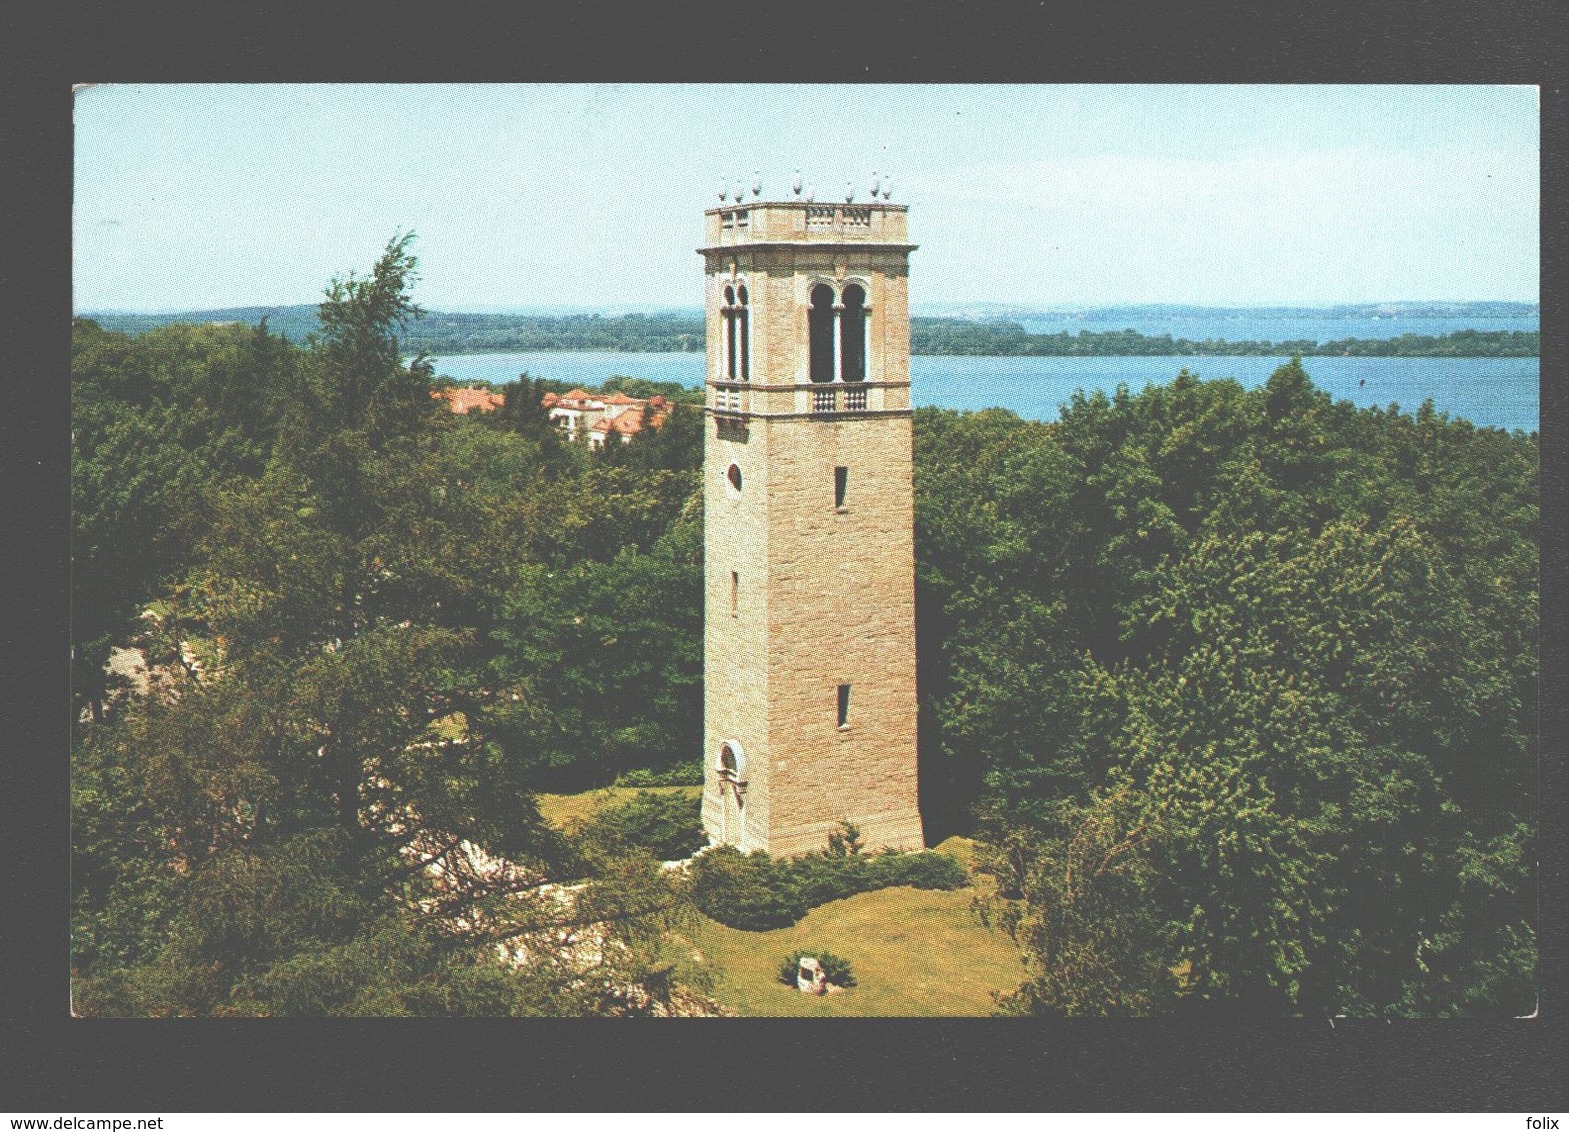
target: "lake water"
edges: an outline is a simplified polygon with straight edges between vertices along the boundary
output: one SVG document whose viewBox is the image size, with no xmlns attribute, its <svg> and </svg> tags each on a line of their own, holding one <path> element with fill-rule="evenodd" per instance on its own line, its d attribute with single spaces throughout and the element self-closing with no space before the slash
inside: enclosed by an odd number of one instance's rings
<svg viewBox="0 0 1569 1132">
<path fill-rule="evenodd" d="M 1169 383 L 1183 367 L 1205 379 L 1232 377 L 1249 389 L 1261 384 L 1287 359 L 1276 357 L 916 357 L 911 358 L 912 403 L 965 410 L 1002 406 L 1030 419 L 1052 421 L 1075 390 L 1113 392 L 1120 383 L 1137 392 L 1147 385 Z M 1535 358 L 1373 358 L 1307 357 L 1302 363 L 1317 387 L 1361 407 L 1397 405 L 1410 412 L 1430 397 L 1439 411 L 1484 426 L 1531 431 L 1538 430 L 1539 359 Z M 698 387 L 704 379 L 704 354 L 554 351 L 445 356 L 435 359 L 436 371 L 462 381 L 508 382 L 521 373 L 590 386 L 617 374 Z"/>
</svg>

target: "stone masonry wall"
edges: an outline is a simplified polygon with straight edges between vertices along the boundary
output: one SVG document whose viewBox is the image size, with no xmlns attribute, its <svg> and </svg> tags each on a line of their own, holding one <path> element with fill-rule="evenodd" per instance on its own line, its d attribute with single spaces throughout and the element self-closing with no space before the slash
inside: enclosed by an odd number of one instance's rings
<svg viewBox="0 0 1569 1132">
<path fill-rule="evenodd" d="M 703 822 L 712 839 L 746 848 L 767 848 L 769 815 L 769 737 L 767 729 L 769 682 L 766 662 L 768 619 L 767 511 L 761 504 L 767 495 L 769 479 L 764 440 L 756 428 L 746 431 L 747 440 L 717 439 L 714 421 L 706 421 L 704 478 L 705 536 L 705 722 Z M 739 740 L 747 761 L 744 776 L 750 784 L 740 807 L 714 774 L 721 742 Z M 742 490 L 733 490 L 726 475 L 732 462 L 742 471 Z M 734 613 L 731 606 L 731 571 L 739 577 Z M 744 818 L 744 835 L 736 829 L 738 814 Z"/>
<path fill-rule="evenodd" d="M 777 854 L 817 851 L 842 820 L 858 824 L 867 847 L 921 848 L 922 832 L 917 804 L 913 528 L 909 418 L 769 421 L 769 586 L 767 679 L 769 683 L 769 850 Z M 834 506 L 834 466 L 849 469 L 844 510 Z M 838 685 L 851 685 L 847 726 L 837 725 Z"/>
</svg>

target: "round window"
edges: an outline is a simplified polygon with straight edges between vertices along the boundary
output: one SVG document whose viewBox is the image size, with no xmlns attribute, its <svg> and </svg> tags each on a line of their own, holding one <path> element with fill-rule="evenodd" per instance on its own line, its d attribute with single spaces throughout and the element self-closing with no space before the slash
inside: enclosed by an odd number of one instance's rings
<svg viewBox="0 0 1569 1132">
<path fill-rule="evenodd" d="M 737 492 L 741 492 L 743 480 L 741 472 L 737 464 L 731 464 L 728 469 L 727 474 L 728 481 L 732 488 Z"/>
</svg>

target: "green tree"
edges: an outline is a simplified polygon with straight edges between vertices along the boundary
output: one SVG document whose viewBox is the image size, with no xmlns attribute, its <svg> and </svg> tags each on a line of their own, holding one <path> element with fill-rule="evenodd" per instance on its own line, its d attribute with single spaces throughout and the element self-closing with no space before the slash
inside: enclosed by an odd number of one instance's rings
<svg viewBox="0 0 1569 1132">
<path fill-rule="evenodd" d="M 1004 905 L 1002 925 L 1023 946 L 1030 975 L 1019 989 L 999 1000 L 1003 1012 L 1074 1017 L 1143 1016 L 1169 1009 L 1177 994 L 1177 982 L 1170 967 L 1172 948 L 1163 936 L 1164 920 L 1154 892 L 1158 876 L 1150 848 L 1161 834 L 1153 816 L 1133 798 L 1131 786 L 1122 784 L 1082 805 L 1061 802 L 1054 810 L 1047 829 L 1036 835 L 1015 835 L 1009 852 L 993 849 L 989 868 L 1002 874 L 1009 889 L 1025 899 Z"/>
<path fill-rule="evenodd" d="M 549 387 L 542 379 L 530 379 L 527 373 L 522 373 L 517 380 L 502 386 L 502 406 L 488 417 L 493 426 L 513 432 L 537 445 L 540 463 L 549 474 L 561 471 L 568 458 L 566 447 L 543 402 Z"/>
<path fill-rule="evenodd" d="M 970 808 L 1025 901 L 1020 937 L 1035 974 L 1012 1008 L 1088 1011 L 1052 970 L 1095 960 L 1102 1000 L 1233 1011 L 1428 1014 L 1529 1011 L 1534 965 L 1532 854 L 1537 564 L 1537 438 L 1477 428 L 1433 413 L 1360 410 L 1317 391 L 1296 359 L 1254 391 L 1181 373 L 1167 387 L 1073 397 L 1056 425 L 1030 428 L 1003 414 L 916 413 L 917 598 L 922 690 L 922 764 L 972 788 Z M 1135 920 L 1104 932 L 1060 917 L 1072 840 L 1110 796 L 1124 825 L 1160 830 L 1107 898 Z M 1181 972 L 1174 996 L 1148 994 L 1160 969 Z"/>
<path fill-rule="evenodd" d="M 673 472 L 697 473 L 701 466 L 703 447 L 703 414 L 701 408 L 673 402 L 659 427 L 653 427 L 654 414 L 645 410 L 644 426 L 626 446 L 627 462 L 634 467 Z"/>
<path fill-rule="evenodd" d="M 94 322 L 77 319 L 72 328 L 72 678 L 76 705 L 100 718 L 111 685 L 104 669 L 111 647 L 131 645 L 143 632 L 142 612 L 190 562 L 216 493 L 228 482 L 259 473 L 274 440 L 278 413 L 299 352 L 265 331 L 227 326 L 169 326 L 135 339 L 102 331 Z"/>
<path fill-rule="evenodd" d="M 662 768 L 685 762 L 701 745 L 701 563 L 679 560 L 665 547 L 650 554 L 624 553 L 607 563 L 588 561 L 560 571 L 537 567 L 523 571 L 495 635 L 503 648 L 495 663 L 495 682 L 516 690 L 517 699 L 496 705 L 489 719 L 510 750 L 531 752 L 543 762 L 540 781 L 562 790 L 610 784 L 621 772 L 638 767 Z"/>
<path fill-rule="evenodd" d="M 454 420 L 433 402 L 428 364 L 404 364 L 397 331 L 417 311 L 406 295 L 416 265 L 403 236 L 393 241 L 368 277 L 334 281 L 320 310 L 321 331 L 292 372 L 286 411 L 263 470 L 219 484 L 184 578 L 164 598 L 165 627 L 174 639 L 206 642 L 213 663 L 165 696 L 139 697 L 78 744 L 79 808 L 88 821 L 76 920 L 88 945 L 78 952 L 78 1003 L 91 1013 L 557 1013 L 644 1010 L 670 992 L 662 932 L 684 905 L 678 887 L 656 870 L 610 860 L 569 900 L 549 884 L 573 850 L 541 820 L 531 798 L 530 759 L 509 756 L 488 732 L 492 703 L 509 693 L 480 679 L 493 646 L 487 633 L 518 555 L 541 542 L 536 513 L 510 506 L 516 490 L 544 479 L 537 441 Z M 145 866 L 124 852 L 99 855 L 120 834 L 157 849 Z M 127 891 L 149 867 L 164 881 L 139 903 Z M 527 960 L 511 967 L 495 960 L 501 946 Z M 123 801 L 134 803 L 129 817 L 112 818 Z"/>
</svg>

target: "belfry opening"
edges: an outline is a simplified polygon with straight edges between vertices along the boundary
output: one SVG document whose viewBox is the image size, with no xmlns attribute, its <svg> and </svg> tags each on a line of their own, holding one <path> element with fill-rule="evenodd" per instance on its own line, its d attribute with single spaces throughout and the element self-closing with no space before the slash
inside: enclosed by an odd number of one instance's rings
<svg viewBox="0 0 1569 1132">
<path fill-rule="evenodd" d="M 828 382 L 834 379 L 834 351 L 835 327 L 833 290 L 828 284 L 817 284 L 811 291 L 811 304 L 808 314 L 810 345 L 810 377 L 813 382 Z"/>
</svg>

